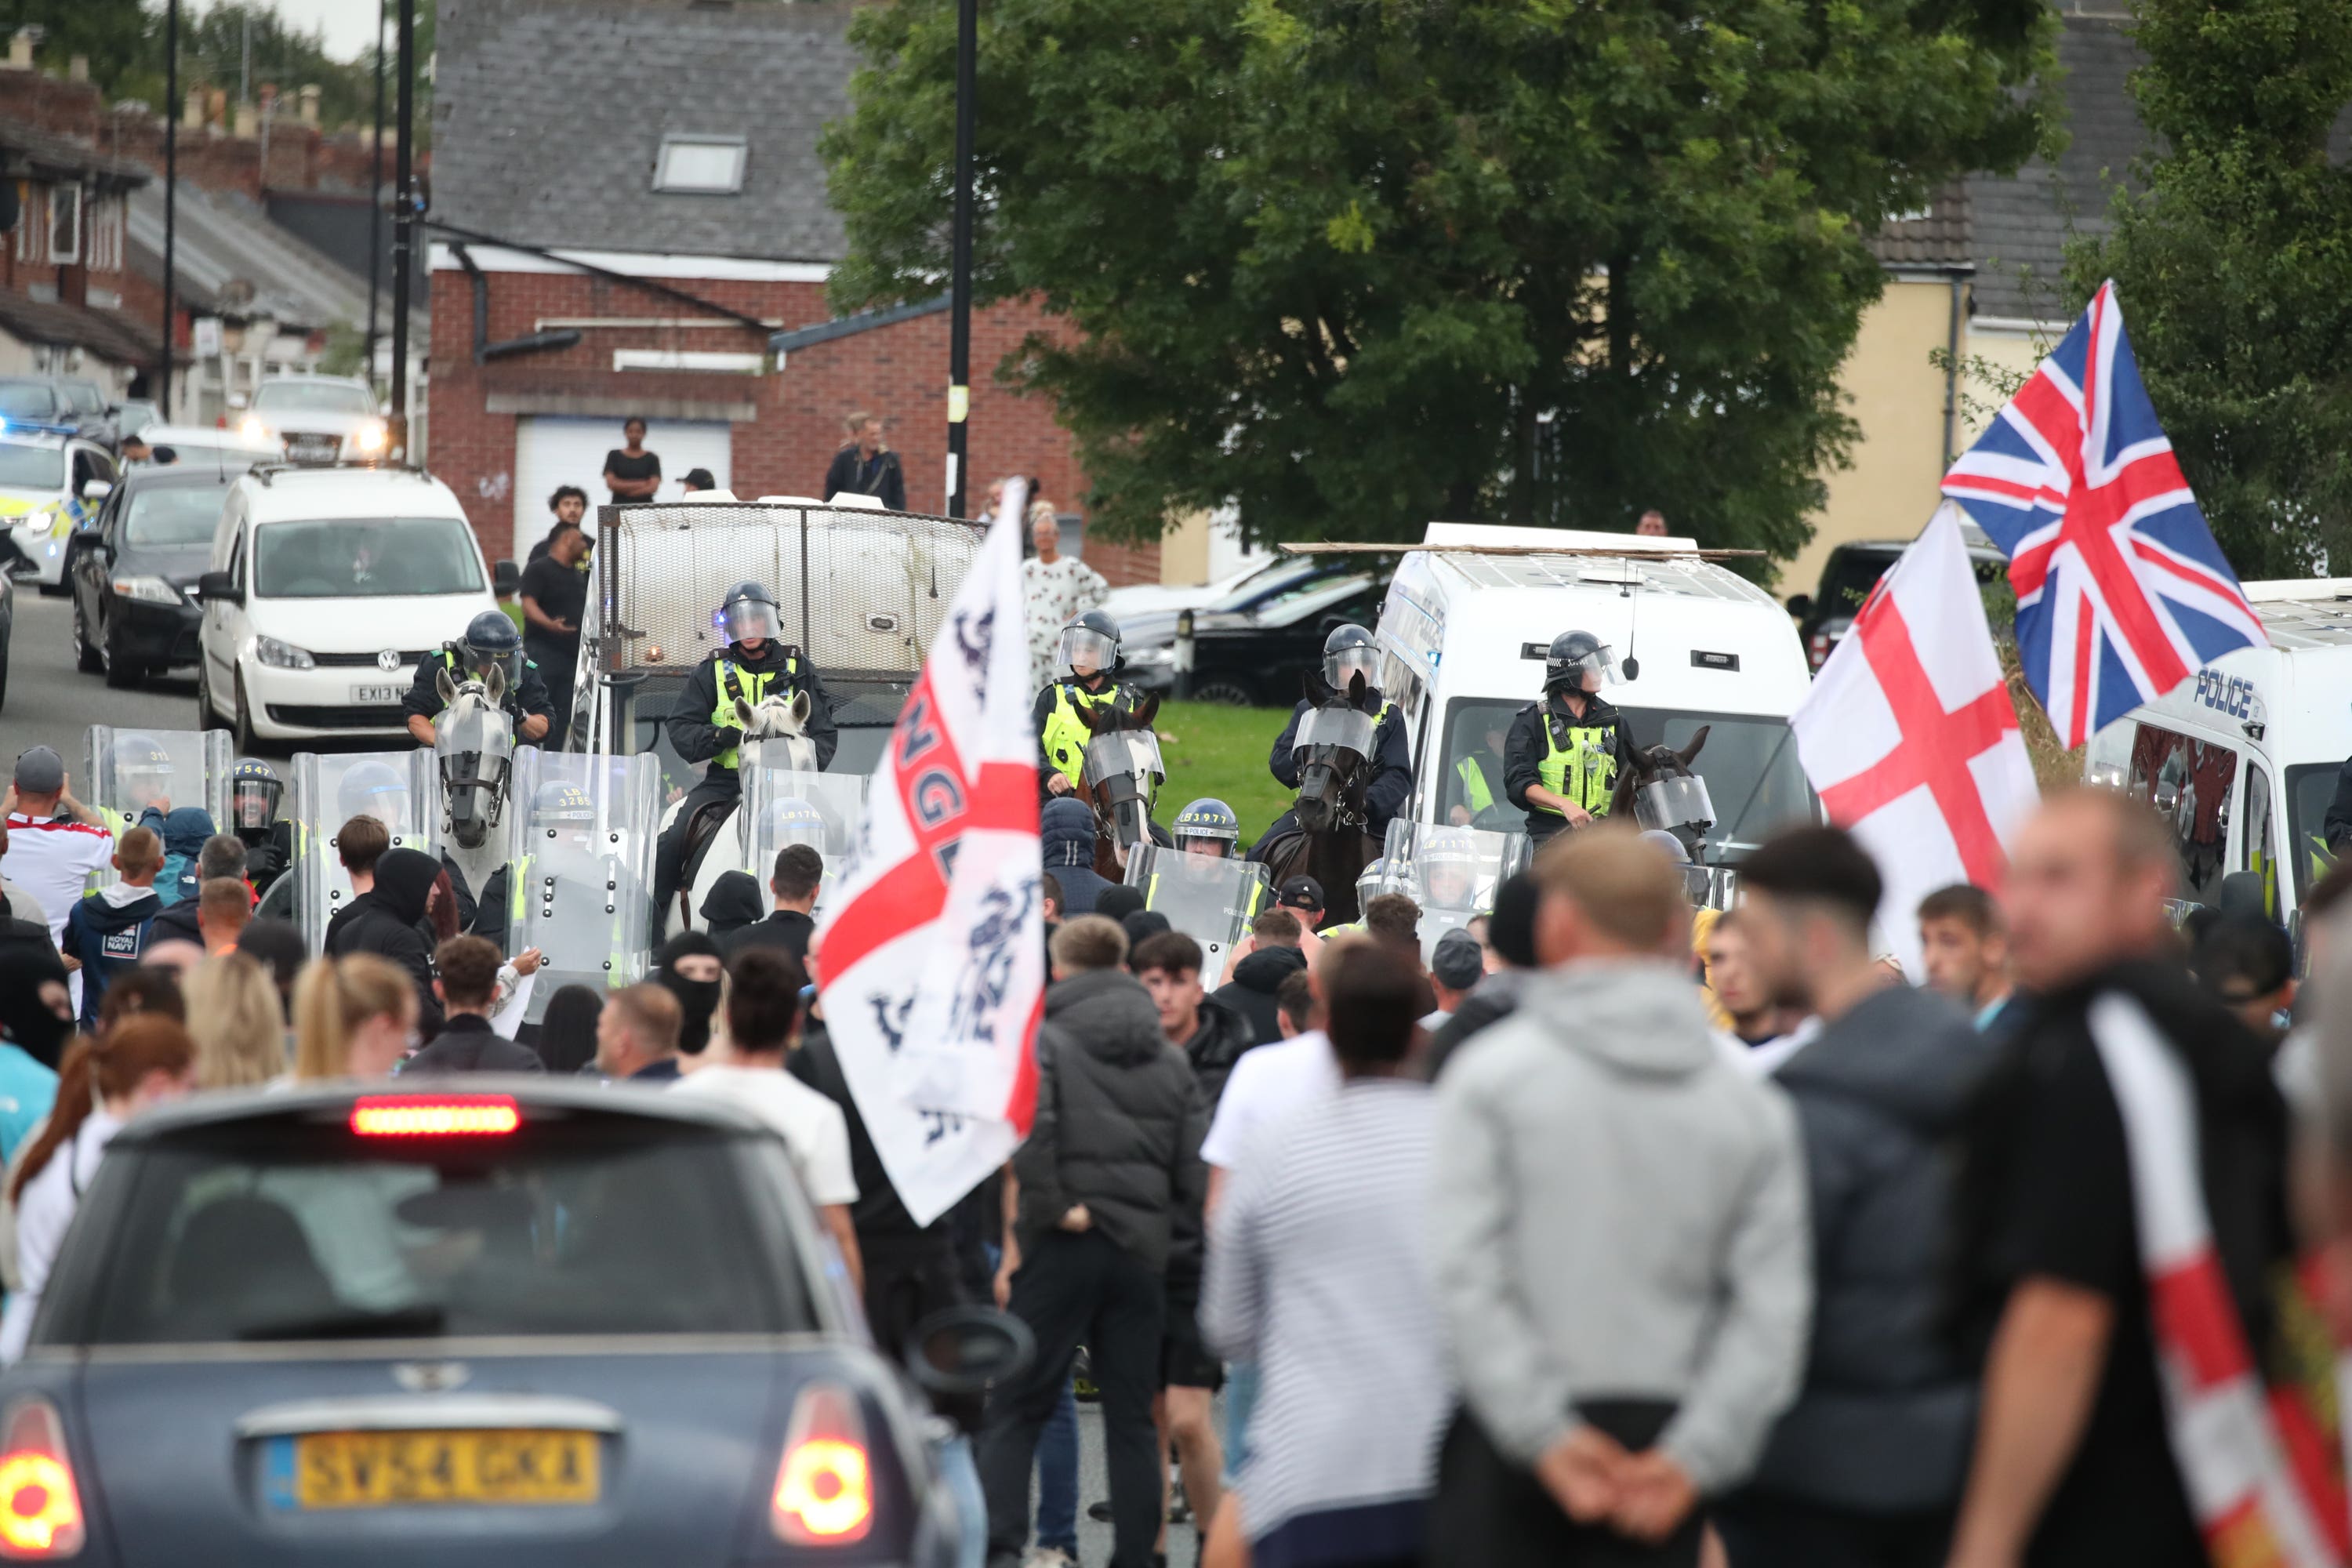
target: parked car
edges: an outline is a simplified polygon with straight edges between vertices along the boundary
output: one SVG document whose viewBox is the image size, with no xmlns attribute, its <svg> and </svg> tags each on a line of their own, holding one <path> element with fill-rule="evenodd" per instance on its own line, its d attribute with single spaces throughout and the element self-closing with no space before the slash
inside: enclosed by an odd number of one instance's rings
<svg viewBox="0 0 2352 1568">
<path fill-rule="evenodd" d="M 197 692 L 199 727 L 231 729 L 238 752 L 253 751 L 257 740 L 286 741 L 331 736 L 402 737 L 405 732 L 401 706 L 419 662 L 511 589 L 519 574 L 510 561 L 490 570 L 456 496 L 437 479 L 407 468 L 264 467 L 233 480 L 198 587 L 203 608 Z"/>
<path fill-rule="evenodd" d="M 730 1106 L 543 1075 L 325 1084 L 196 1097 L 142 1116 L 110 1142 L 47 1281 L 25 1358 L 0 1376 L 0 1509 L 13 1521 L 7 1553 L 96 1564 L 333 1562 L 347 1568 L 835 1563 L 945 1568 L 955 1561 L 960 1511 L 938 1463 L 945 1432 L 911 1373 L 877 1354 L 777 1136 Z M 966 1310 L 921 1336 L 929 1387 L 959 1393 L 1017 1366 L 1024 1343 L 1006 1320 Z"/>
<path fill-rule="evenodd" d="M 73 601 L 73 637 L 78 667 L 85 672 L 103 672 L 110 686 L 132 687 L 150 674 L 196 664 L 202 612 L 193 594 L 206 565 L 227 492 L 243 468 L 184 463 L 135 468 L 105 498 L 94 526 L 69 538 L 68 580 Z"/>
<path fill-rule="evenodd" d="M 15 579 L 5 571 L 0 571 L 0 711 L 5 711 L 8 679 L 8 664 L 13 635 L 13 620 L 15 605 Z"/>
<path fill-rule="evenodd" d="M 1319 662 L 1321 632 L 1315 633 L 1314 658 L 1276 668 L 1254 670 L 1242 661 L 1250 657 L 1246 642 L 1234 643 L 1234 637 L 1295 628 L 1302 618 L 1316 618 L 1334 602 L 1352 602 L 1368 571 L 1383 582 L 1395 564 L 1393 558 L 1349 556 L 1283 556 L 1256 570 L 1207 605 L 1148 611 L 1120 621 L 1125 678 L 1144 688 L 1163 692 L 1172 689 L 1176 638 L 1180 616 L 1191 613 L 1197 640 L 1192 692 L 1216 691 L 1211 701 L 1295 700 L 1297 671 Z M 1373 594 L 1365 615 L 1360 619 L 1369 629 L 1378 610 L 1378 595 Z"/>
<path fill-rule="evenodd" d="M 7 528 L 24 560 L 14 564 L 15 574 L 33 579 L 43 594 L 63 594 L 67 541 L 87 521 L 119 474 L 115 458 L 99 443 L 71 432 L 71 427 L 13 425 L 0 431 L 0 525 Z"/>
<path fill-rule="evenodd" d="M 382 461 L 388 449 L 388 426 L 380 416 L 371 385 L 362 378 L 306 374 L 284 374 L 265 379 L 256 390 L 248 411 L 234 423 L 247 438 L 278 445 L 288 461 L 304 464 Z"/>
<path fill-rule="evenodd" d="M 162 424 L 163 418 L 159 404 L 148 399 L 125 399 L 117 405 L 116 421 L 120 437 L 126 440 L 150 426 Z"/>
<path fill-rule="evenodd" d="M 83 377 L 44 374 L 37 375 L 0 376 L 0 420 L 9 424 L 28 423 L 70 426 L 76 433 L 110 447 L 118 443 L 117 423 L 99 384 Z"/>
<path fill-rule="evenodd" d="M 260 461 L 283 459 L 279 443 L 249 436 L 243 429 L 155 423 L 143 426 L 140 434 L 152 453 L 170 451 L 173 462 L 197 462 L 235 463 L 232 474 Z M 164 466 L 153 456 L 133 462 L 131 467 Z"/>
<path fill-rule="evenodd" d="M 1787 603 L 1797 621 L 1811 668 L 1817 673 L 1850 627 L 1853 617 L 1878 581 L 1911 544 L 1909 540 L 1851 542 L 1835 547 L 1824 565 L 1817 593 L 1810 596 L 1799 594 Z M 1989 586 L 2001 580 L 2007 572 L 2008 560 L 1976 524 L 1963 524 L 1963 536 L 1978 584 Z"/>
</svg>

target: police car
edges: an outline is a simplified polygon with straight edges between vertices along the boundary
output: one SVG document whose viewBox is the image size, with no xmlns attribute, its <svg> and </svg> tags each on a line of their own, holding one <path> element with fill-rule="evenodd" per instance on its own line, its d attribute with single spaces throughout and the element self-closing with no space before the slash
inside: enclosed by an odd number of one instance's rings
<svg viewBox="0 0 2352 1568">
<path fill-rule="evenodd" d="M 2233 650 L 2165 698 L 2141 706 L 2094 734 L 2085 752 L 2085 780 L 2123 789 L 2150 803 L 2172 826 L 2185 870 L 2185 898 L 2219 906 L 2231 880 L 2249 907 L 2257 895 L 2270 917 L 2294 927 L 2303 900 L 2336 861 L 2326 840 L 2326 818 L 2342 764 L 2352 752 L 2352 577 L 2249 583 L 2242 585 L 2270 638 L 2269 647 Z"/>
<path fill-rule="evenodd" d="M 68 539 L 95 514 L 96 503 L 110 491 L 119 471 L 114 458 L 100 444 L 75 434 L 71 426 L 0 420 L 0 527 L 5 527 L 26 563 L 15 566 L 16 574 L 34 580 L 45 595 L 64 593 Z"/>
</svg>

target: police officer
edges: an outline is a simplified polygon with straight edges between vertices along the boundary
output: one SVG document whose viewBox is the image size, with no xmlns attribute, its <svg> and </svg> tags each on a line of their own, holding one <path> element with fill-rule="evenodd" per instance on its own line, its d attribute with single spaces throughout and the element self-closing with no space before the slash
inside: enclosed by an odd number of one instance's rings
<svg viewBox="0 0 2352 1568">
<path fill-rule="evenodd" d="M 1182 855 L 1213 858 L 1230 858 L 1237 855 L 1239 832 L 1238 816 L 1227 804 L 1215 797 L 1202 797 L 1188 805 L 1174 821 L 1172 831 L 1174 847 Z"/>
<path fill-rule="evenodd" d="M 524 855 L 502 872 L 512 879 L 507 900 L 508 927 L 497 934 L 523 946 L 548 948 L 545 964 L 555 975 L 601 975 L 609 988 L 617 989 L 629 984 L 631 950 L 644 945 L 631 927 L 646 908 L 643 889 L 620 869 L 627 845 L 596 842 L 596 805 L 588 792 L 573 782 L 558 779 L 541 783 L 534 794 Z M 602 939 L 592 947 L 565 938 L 563 932 L 591 923 Z"/>
<path fill-rule="evenodd" d="M 436 737 L 435 721 L 445 709 L 437 677 L 445 670 L 458 683 L 474 675 L 486 676 L 494 666 L 505 671 L 507 689 L 501 703 L 513 722 L 518 742 L 539 742 L 548 735 L 552 715 L 551 698 L 536 664 L 525 656 L 521 637 L 511 619 L 500 610 L 484 610 L 472 618 L 462 637 L 446 642 L 437 652 L 420 660 L 403 708 L 408 732 L 421 746 L 433 746 Z"/>
<path fill-rule="evenodd" d="M 1390 820 L 1403 804 L 1412 788 L 1412 766 L 1402 713 L 1372 686 L 1378 655 L 1370 634 L 1360 625 L 1347 624 L 1335 628 L 1325 640 L 1323 677 L 1335 691 L 1344 695 L 1353 676 L 1361 673 L 1366 682 L 1363 710 L 1375 717 L 1370 774 L 1364 794 L 1370 833 L 1376 839 L 1383 838 Z M 1297 732 L 1315 705 L 1302 698 L 1269 753 L 1269 771 L 1278 783 L 1294 792 L 1300 787 L 1300 769 L 1294 753 Z M 1260 847 L 1296 828 L 1296 807 L 1284 813 L 1259 841 Z"/>
<path fill-rule="evenodd" d="M 1488 816 L 1506 796 L 1505 764 L 1507 727 L 1491 724 L 1483 731 L 1483 746 L 1460 757 L 1452 770 L 1450 819 L 1454 825 L 1501 828 L 1506 825 L 1493 821 Z"/>
<path fill-rule="evenodd" d="M 230 783 L 231 829 L 246 847 L 246 878 L 257 895 L 264 892 L 290 867 L 294 853 L 294 826 L 280 817 L 284 784 L 268 763 L 250 757 L 237 760 L 232 769 Z"/>
<path fill-rule="evenodd" d="M 1085 719 L 1088 711 L 1115 706 L 1124 693 L 1131 706 L 1138 699 L 1133 688 L 1118 681 L 1115 673 L 1120 662 L 1120 628 L 1106 612 L 1094 609 L 1082 614 L 1063 627 L 1054 660 L 1057 677 L 1039 692 L 1033 707 L 1033 724 L 1038 732 L 1046 789 L 1056 795 L 1080 792 L 1086 749 L 1093 734 Z"/>
<path fill-rule="evenodd" d="M 372 760 L 354 764 L 343 774 L 337 786 L 337 818 L 326 827 L 331 834 L 341 823 L 357 816 L 373 816 L 398 840 L 403 836 L 413 837 L 410 783 L 402 772 L 385 762 Z"/>
<path fill-rule="evenodd" d="M 94 807 L 101 823 L 118 840 L 131 827 L 142 825 L 152 812 L 158 820 L 151 825 L 160 835 L 162 816 L 170 811 L 175 768 L 169 752 L 152 736 L 139 732 L 124 732 L 114 736 L 106 766 L 112 778 L 112 795 L 122 803 L 120 807 L 102 805 Z"/>
<path fill-rule="evenodd" d="M 1586 631 L 1570 630 L 1556 637 L 1548 649 L 1542 700 L 1521 709 L 1514 719 L 1506 744 L 1506 784 L 1508 798 L 1525 810 L 1528 835 L 1538 846 L 1563 828 L 1585 826 L 1608 814 L 1615 784 L 1633 764 L 1633 742 L 1621 713 L 1597 694 L 1604 678 L 1615 676 L 1616 666 L 1609 647 Z"/>
<path fill-rule="evenodd" d="M 740 785 L 737 773 L 742 732 L 734 706 L 739 697 L 755 707 L 768 697 L 805 693 L 810 706 L 804 732 L 814 745 L 820 771 L 831 761 L 838 742 L 830 702 L 816 671 L 796 648 L 781 643 L 782 616 L 774 598 L 761 584 L 747 580 L 732 587 L 720 608 L 719 621 L 730 641 L 727 647 L 707 657 L 689 678 L 667 723 L 670 741 L 683 761 L 708 763 L 704 776 L 686 796 L 656 849 L 655 900 L 665 910 L 683 878 L 688 828 L 698 811 L 709 802 L 740 800 Z"/>
</svg>

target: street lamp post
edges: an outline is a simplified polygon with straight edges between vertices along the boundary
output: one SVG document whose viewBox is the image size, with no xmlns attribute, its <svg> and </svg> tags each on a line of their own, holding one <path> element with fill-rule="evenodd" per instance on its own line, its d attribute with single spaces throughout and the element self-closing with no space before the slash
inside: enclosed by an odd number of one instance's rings
<svg viewBox="0 0 2352 1568">
<path fill-rule="evenodd" d="M 977 23 L 977 0 L 958 0 L 958 29 L 950 309 L 950 349 L 946 514 L 961 519 L 966 513 L 973 233 Z"/>
<path fill-rule="evenodd" d="M 157 406 L 164 421 L 171 417 L 173 353 L 176 176 L 176 127 L 181 110 L 177 74 L 177 44 L 179 23 L 179 0 L 167 0 L 166 52 L 164 237 L 162 268 L 161 366 L 157 393 Z"/>
<path fill-rule="evenodd" d="M 411 278 L 415 206 L 413 185 L 414 45 L 415 0 L 399 0 L 396 60 L 397 145 L 395 166 L 396 203 L 394 253 L 393 350 L 390 371 L 391 424 L 389 447 L 404 460 L 414 460 L 409 448 L 408 381 Z"/>
<path fill-rule="evenodd" d="M 372 383 L 379 332 L 379 297 L 381 293 L 383 183 L 383 136 L 385 126 L 384 34 L 388 23 L 389 0 L 379 0 L 379 22 L 373 54 L 374 95 L 373 140 L 370 191 L 369 294 L 365 349 L 365 374 Z"/>
</svg>

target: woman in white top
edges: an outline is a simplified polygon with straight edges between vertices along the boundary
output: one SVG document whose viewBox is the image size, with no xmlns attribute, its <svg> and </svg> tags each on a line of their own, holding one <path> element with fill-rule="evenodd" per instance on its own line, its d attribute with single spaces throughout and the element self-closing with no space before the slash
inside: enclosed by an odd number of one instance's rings
<svg viewBox="0 0 2352 1568">
<path fill-rule="evenodd" d="M 110 1141 L 131 1120 L 155 1104 L 183 1097 L 193 1088 L 196 1047 L 182 1025 L 157 1013 L 122 1020 L 101 1039 L 80 1039 L 70 1048 L 61 1067 L 55 1108 L 24 1157 L 8 1195 L 16 1206 L 16 1236 L 21 1288 L 10 1295 L 0 1319 L 0 1362 L 14 1363 L 25 1352 L 38 1303 L 66 1233 Z"/>
</svg>

